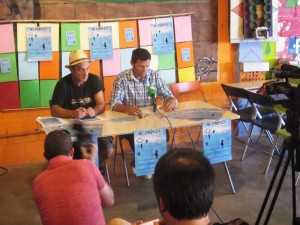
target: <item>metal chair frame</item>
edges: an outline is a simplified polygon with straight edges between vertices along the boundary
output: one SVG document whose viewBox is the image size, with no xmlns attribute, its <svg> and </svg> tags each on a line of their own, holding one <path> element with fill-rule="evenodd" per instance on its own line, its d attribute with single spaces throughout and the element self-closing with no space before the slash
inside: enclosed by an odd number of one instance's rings
<svg viewBox="0 0 300 225">
<path fill-rule="evenodd" d="M 248 147 L 250 144 L 249 142 L 252 132 L 254 126 L 258 127 L 266 134 L 271 145 L 272 150 L 269 152 L 263 150 L 255 145 L 251 145 L 253 147 L 266 153 L 271 156 L 265 170 L 265 174 L 267 173 L 272 160 L 273 155 L 275 150 L 280 153 L 278 148 L 276 144 L 277 142 L 278 134 L 274 140 L 272 133 L 274 133 L 281 128 L 282 124 L 282 119 L 280 113 L 275 110 L 271 101 L 265 96 L 250 92 L 248 92 L 248 98 L 250 102 L 253 109 L 252 117 L 250 126 L 247 133 L 245 148 L 242 156 L 240 160 L 244 160 Z M 262 134 L 258 137 L 260 138 Z"/>
<path fill-rule="evenodd" d="M 201 98 L 203 101 L 207 102 L 207 100 L 204 93 L 202 88 L 200 82 L 195 80 L 196 81 L 191 81 L 178 83 L 174 83 L 170 85 L 171 90 L 175 98 L 179 101 L 184 101 L 184 97 L 189 97 L 189 94 L 193 94 L 193 99 L 197 98 L 197 99 Z M 175 145 L 176 143 L 176 137 L 187 135 L 189 135 L 189 137 L 193 145 L 194 149 L 196 149 L 194 140 L 193 139 L 191 135 L 191 133 L 193 133 L 197 132 L 198 133 L 197 142 L 195 143 L 198 143 L 200 138 L 201 132 L 201 126 L 199 129 L 191 130 L 190 130 L 188 126 L 184 128 L 188 131 L 178 134 L 176 134 L 176 128 L 173 129 L 173 135 L 171 144 L 170 149 L 172 149 L 174 143 Z M 190 100 L 192 99 L 188 99 L 186 100 Z"/>
</svg>

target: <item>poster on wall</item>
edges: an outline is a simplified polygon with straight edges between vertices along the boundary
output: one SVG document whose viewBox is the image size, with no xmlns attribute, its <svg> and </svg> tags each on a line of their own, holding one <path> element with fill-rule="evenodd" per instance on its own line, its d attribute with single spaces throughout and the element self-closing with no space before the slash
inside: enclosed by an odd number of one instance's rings
<svg viewBox="0 0 300 225">
<path fill-rule="evenodd" d="M 76 45 L 76 35 L 74 31 L 67 31 L 66 34 L 66 45 L 68 46 L 72 46 Z"/>
<path fill-rule="evenodd" d="M 139 130 L 134 132 L 135 155 L 135 163 L 136 175 L 139 176 L 150 174 L 153 174 L 156 164 L 161 156 L 165 154 L 167 150 L 166 133 L 166 128 L 158 128 L 156 129 Z"/>
<path fill-rule="evenodd" d="M 9 73 L 11 72 L 11 68 L 10 61 L 7 57 L 6 59 L 4 58 L 2 59 L 0 59 L 0 73 Z"/>
<path fill-rule="evenodd" d="M 90 56 L 92 60 L 108 59 L 113 58 L 112 36 L 112 27 L 110 26 L 103 26 L 99 27 L 89 27 L 90 50 Z"/>
<path fill-rule="evenodd" d="M 175 52 L 174 47 L 174 36 L 173 23 L 171 22 L 165 22 L 161 23 L 153 24 L 151 25 L 152 29 L 152 40 L 154 52 L 155 55 L 168 54 L 172 54 Z"/>
<path fill-rule="evenodd" d="M 52 54 L 51 33 L 51 27 L 27 27 L 26 29 L 27 45 L 28 61 L 51 61 L 52 59 Z"/>
</svg>

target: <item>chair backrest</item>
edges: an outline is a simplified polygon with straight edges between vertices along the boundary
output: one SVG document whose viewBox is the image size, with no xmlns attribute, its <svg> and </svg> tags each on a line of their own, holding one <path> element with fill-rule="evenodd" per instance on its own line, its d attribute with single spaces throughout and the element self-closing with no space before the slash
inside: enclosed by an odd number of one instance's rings
<svg viewBox="0 0 300 225">
<path fill-rule="evenodd" d="M 264 107 L 269 107 L 269 108 L 274 110 L 275 112 L 275 110 L 272 103 L 268 97 L 266 96 L 251 92 L 246 93 L 248 94 L 248 98 L 250 102 L 251 103 L 252 103 L 263 106 Z"/>
<path fill-rule="evenodd" d="M 222 83 L 221 85 L 227 97 L 230 102 L 230 111 L 237 110 L 239 110 L 250 106 L 248 98 L 248 91 L 244 89 L 236 87 L 230 86 L 231 85 L 226 85 Z M 243 104 L 239 104 L 237 98 L 242 99 L 240 100 L 245 100 Z"/>
<path fill-rule="evenodd" d="M 178 100 L 179 101 L 180 101 L 201 100 L 207 102 L 206 98 L 202 89 L 199 81 L 187 81 L 189 82 L 174 83 L 170 85 L 171 90 L 173 94 Z"/>
<path fill-rule="evenodd" d="M 254 122 L 256 126 L 262 127 L 269 130 L 273 132 L 278 129 L 280 129 L 282 124 L 284 124 L 283 118 L 281 116 L 279 112 L 277 112 L 272 103 L 270 99 L 266 96 L 251 92 L 248 92 L 248 98 L 252 106 L 255 110 L 255 114 L 253 116 L 252 122 Z M 262 121 L 266 121 L 265 123 Z"/>
</svg>

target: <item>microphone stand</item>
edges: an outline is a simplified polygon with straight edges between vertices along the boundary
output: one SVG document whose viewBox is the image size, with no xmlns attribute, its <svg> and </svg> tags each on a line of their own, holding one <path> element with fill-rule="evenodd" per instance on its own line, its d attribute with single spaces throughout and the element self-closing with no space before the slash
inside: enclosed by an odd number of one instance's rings
<svg viewBox="0 0 300 225">
<path fill-rule="evenodd" d="M 151 95 L 152 100 L 153 112 L 156 112 L 157 110 L 157 104 L 156 99 L 154 95 Z"/>
</svg>

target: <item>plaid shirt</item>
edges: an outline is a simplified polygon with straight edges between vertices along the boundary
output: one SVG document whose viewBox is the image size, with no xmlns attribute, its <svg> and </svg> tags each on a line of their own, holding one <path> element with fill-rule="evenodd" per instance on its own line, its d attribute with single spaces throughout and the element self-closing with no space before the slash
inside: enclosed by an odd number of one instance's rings
<svg viewBox="0 0 300 225">
<path fill-rule="evenodd" d="M 140 107 L 144 107 L 152 105 L 151 97 L 148 96 L 148 90 L 149 86 L 156 87 L 157 91 L 157 95 L 164 101 L 169 97 L 174 97 L 172 93 L 166 84 L 161 78 L 157 72 L 150 69 L 147 72 L 147 74 L 143 80 L 144 81 L 140 81 L 134 77 L 132 69 L 128 69 L 130 70 L 126 70 L 119 74 L 114 82 L 113 89 L 111 93 L 110 104 L 110 109 L 113 111 L 115 104 L 119 103 L 125 105 L 130 105 L 130 106 L 134 105 Z"/>
</svg>

